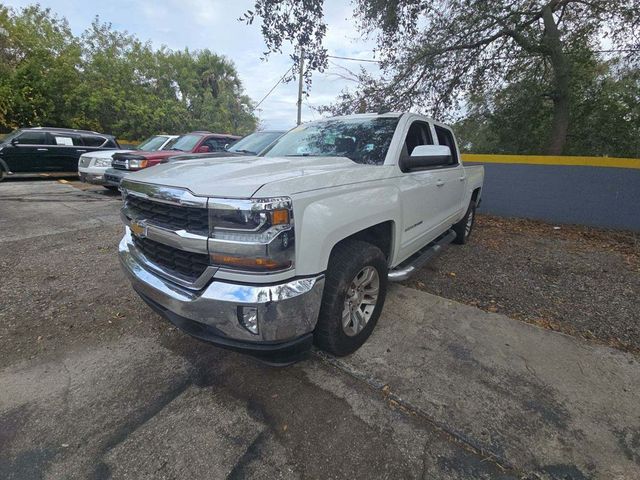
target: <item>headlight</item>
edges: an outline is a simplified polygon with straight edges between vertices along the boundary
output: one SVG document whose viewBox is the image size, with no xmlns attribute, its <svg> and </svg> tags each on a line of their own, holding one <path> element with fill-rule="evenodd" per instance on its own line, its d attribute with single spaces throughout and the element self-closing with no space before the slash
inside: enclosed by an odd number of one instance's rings
<svg viewBox="0 0 640 480">
<path fill-rule="evenodd" d="M 238 270 L 255 271 L 280 271 L 292 268 L 294 261 L 294 235 L 292 201 L 286 197 L 246 200 L 211 198 L 208 203 L 210 231 L 209 249 L 211 260 L 213 264 Z"/>
<path fill-rule="evenodd" d="M 137 170 L 141 169 L 146 168 L 148 164 L 148 160 L 144 159 L 129 159 L 128 162 L 128 169 L 133 170 Z"/>
<path fill-rule="evenodd" d="M 112 159 L 110 158 L 95 158 L 94 162 L 94 166 L 96 167 L 107 168 L 111 166 Z"/>
</svg>

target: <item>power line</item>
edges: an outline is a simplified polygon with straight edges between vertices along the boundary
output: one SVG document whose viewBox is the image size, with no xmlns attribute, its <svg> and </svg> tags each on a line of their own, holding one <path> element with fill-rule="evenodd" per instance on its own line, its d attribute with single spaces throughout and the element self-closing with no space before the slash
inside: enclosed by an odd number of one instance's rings
<svg viewBox="0 0 640 480">
<path fill-rule="evenodd" d="M 383 61 L 372 59 L 368 59 L 349 57 L 343 56 L 327 55 L 328 58 L 340 59 L 345 60 L 363 62 L 376 63 L 380 64 Z M 640 49 L 628 48 L 630 49 L 605 49 L 593 50 L 593 53 L 611 53 L 634 52 L 640 52 Z M 513 57 L 506 56 L 502 57 L 493 57 L 496 59 L 502 59 L 515 58 Z M 573 52 L 566 52 L 570 54 Z M 534 56 L 533 54 L 528 56 Z"/>
<path fill-rule="evenodd" d="M 328 58 L 340 59 L 345 60 L 375 63 L 382 63 L 381 61 L 373 59 L 366 59 L 349 57 L 341 56 L 327 55 Z"/>
<path fill-rule="evenodd" d="M 254 108 L 254 112 L 275 89 L 284 79 L 289 73 L 292 69 L 294 65 L 292 64 L 282 76 L 273 86 L 269 91 L 258 103 Z"/>
</svg>

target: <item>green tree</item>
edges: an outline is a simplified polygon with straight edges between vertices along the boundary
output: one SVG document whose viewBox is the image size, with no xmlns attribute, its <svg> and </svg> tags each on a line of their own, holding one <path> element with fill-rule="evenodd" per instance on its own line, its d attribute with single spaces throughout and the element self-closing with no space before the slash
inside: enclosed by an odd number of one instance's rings
<svg viewBox="0 0 640 480">
<path fill-rule="evenodd" d="M 2 62 L 0 69 L 0 120 L 5 128 L 15 128 L 22 125 L 40 125 L 48 123 L 64 124 L 68 123 L 68 108 L 69 94 L 78 84 L 77 68 L 80 62 L 80 46 L 71 32 L 67 22 L 51 13 L 49 9 L 43 9 L 37 5 L 24 8 L 20 15 L 16 16 L 6 7 L 0 6 L 0 55 Z"/>
<path fill-rule="evenodd" d="M 74 37 L 65 20 L 57 17 L 49 10 L 35 6 L 16 11 L 0 6 L 0 119 L 0 130 L 37 125 L 50 125 L 90 129 L 112 133 L 124 139 L 140 139 L 156 133 L 179 133 L 197 129 L 244 134 L 254 131 L 257 122 L 251 101 L 245 94 L 237 71 L 231 61 L 208 50 L 191 52 L 187 50 L 175 52 L 165 48 L 156 50 L 127 32 L 120 32 L 96 18 L 80 37 Z"/>
<path fill-rule="evenodd" d="M 573 59 L 572 63 L 573 79 L 571 91 L 572 108 L 565 150 L 566 155 L 597 155 L 631 157 L 640 157 L 640 70 L 629 66 L 623 66 L 617 61 L 599 62 L 592 57 Z M 535 154 L 543 150 L 551 120 L 552 105 L 547 96 L 548 86 L 535 79 L 528 78 L 509 85 L 489 96 L 477 96 L 470 99 L 465 118 L 455 125 L 462 148 L 466 151 L 481 153 Z"/>
<path fill-rule="evenodd" d="M 369 110 L 382 108 L 403 109 L 418 107 L 439 117 L 457 111 L 462 101 L 472 94 L 478 95 L 536 76 L 544 76 L 552 106 L 545 150 L 550 154 L 561 154 L 565 148 L 571 115 L 571 56 L 574 50 L 587 46 L 595 50 L 601 38 L 606 37 L 616 48 L 638 48 L 640 0 L 511 0 L 499 1 L 473 0 L 356 0 L 355 13 L 362 31 L 376 37 L 385 78 L 379 81 L 365 75 L 361 76 L 361 88 L 352 92 L 345 92 L 330 110 L 339 112 Z M 254 9 L 246 14 L 245 20 L 252 23 L 257 16 L 262 18 L 262 31 L 270 51 L 278 50 L 283 41 L 295 41 L 305 46 L 312 65 L 320 67 L 326 65 L 326 52 L 320 42 L 325 33 L 322 8 L 323 0 L 256 0 Z M 306 8 L 296 8 L 301 2 Z"/>
</svg>

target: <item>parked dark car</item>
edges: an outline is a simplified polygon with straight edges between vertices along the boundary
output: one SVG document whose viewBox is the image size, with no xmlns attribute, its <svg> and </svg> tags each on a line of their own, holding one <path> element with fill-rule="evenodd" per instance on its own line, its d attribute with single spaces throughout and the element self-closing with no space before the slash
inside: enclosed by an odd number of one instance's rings
<svg viewBox="0 0 640 480">
<path fill-rule="evenodd" d="M 0 143 L 0 180 L 7 174 L 28 174 L 53 172 L 60 173 L 77 173 L 79 156 L 86 152 L 121 148 L 113 136 L 90 131 L 60 128 L 36 127 L 16 130 L 3 139 Z"/>
<path fill-rule="evenodd" d="M 206 153 L 223 151 L 231 145 L 238 141 L 241 137 L 227 134 L 220 134 L 198 131 L 183 135 L 178 138 L 164 150 L 158 151 L 140 151 L 114 154 L 111 168 L 105 172 L 104 181 L 107 186 L 119 186 L 121 180 L 132 171 L 136 171 L 156 165 L 173 156 L 183 153 Z"/>
</svg>

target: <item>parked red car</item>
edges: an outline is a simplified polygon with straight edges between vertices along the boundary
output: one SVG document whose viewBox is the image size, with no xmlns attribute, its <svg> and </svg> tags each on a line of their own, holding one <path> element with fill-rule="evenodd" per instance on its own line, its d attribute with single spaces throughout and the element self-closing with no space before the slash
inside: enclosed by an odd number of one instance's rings
<svg viewBox="0 0 640 480">
<path fill-rule="evenodd" d="M 163 150 L 159 151 L 139 151 L 114 154 L 111 168 L 105 171 L 104 180 L 106 185 L 118 187 L 122 179 L 131 172 L 150 167 L 160 163 L 170 157 L 183 153 L 204 153 L 226 151 L 224 150 L 242 137 L 226 134 L 219 134 L 203 131 L 197 131 L 180 136 Z"/>
</svg>

